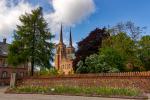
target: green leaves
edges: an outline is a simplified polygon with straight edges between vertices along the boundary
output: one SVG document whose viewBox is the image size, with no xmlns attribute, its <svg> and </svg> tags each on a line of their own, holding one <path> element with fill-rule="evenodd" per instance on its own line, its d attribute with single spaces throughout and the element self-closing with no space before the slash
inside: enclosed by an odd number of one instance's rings
<svg viewBox="0 0 150 100">
<path fill-rule="evenodd" d="M 49 68 L 51 66 L 50 61 L 54 60 L 53 59 L 53 49 L 54 45 L 51 41 L 52 37 L 53 38 L 55 37 L 49 32 L 48 25 L 44 18 L 43 19 L 42 8 L 37 8 L 37 9 L 32 11 L 29 15 L 29 13 L 27 13 L 24 15 L 20 16 L 20 19 L 21 25 L 17 25 L 17 29 L 15 34 L 14 35 L 14 40 L 12 44 L 10 45 L 9 50 L 8 60 L 10 64 L 17 66 L 17 65 L 30 61 L 33 69 L 34 66 L 44 67 L 48 67 Z"/>
<path fill-rule="evenodd" d="M 123 66 L 124 59 L 120 53 L 116 50 L 112 48 L 108 47 L 104 48 L 101 48 L 99 54 L 101 61 L 106 63 L 108 67 L 109 65 L 111 69 L 117 69 L 121 71 L 124 70 L 124 64 Z"/>
<path fill-rule="evenodd" d="M 138 43 L 139 48 L 138 51 L 139 58 L 145 67 L 146 70 L 150 70 L 150 37 L 148 34 L 147 36 L 143 36 L 139 42 Z"/>
<path fill-rule="evenodd" d="M 99 55 L 95 54 L 91 55 L 85 59 L 85 63 L 82 62 L 84 61 L 80 61 L 77 65 L 78 66 L 77 73 L 95 73 L 110 72 L 118 72 L 118 71 L 123 69 L 120 69 L 124 66 L 121 66 L 122 62 L 122 60 L 121 56 L 116 53 L 113 52 L 116 52 L 110 49 L 111 48 L 108 48 L 104 49 L 101 53 L 101 55 Z M 113 53 L 110 53 L 111 52 Z"/>
</svg>

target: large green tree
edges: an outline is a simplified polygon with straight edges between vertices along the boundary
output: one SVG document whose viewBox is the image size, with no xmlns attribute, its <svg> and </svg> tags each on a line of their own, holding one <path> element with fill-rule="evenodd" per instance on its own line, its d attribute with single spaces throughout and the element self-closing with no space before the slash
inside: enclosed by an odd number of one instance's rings
<svg viewBox="0 0 150 100">
<path fill-rule="evenodd" d="M 120 32 L 120 33 L 113 35 L 104 40 L 103 39 L 102 48 L 109 47 L 116 49 L 116 50 L 122 54 L 122 56 L 129 58 L 132 56 L 134 56 L 134 49 L 136 46 L 134 42 L 126 33 Z"/>
<path fill-rule="evenodd" d="M 138 44 L 139 48 L 138 53 L 140 59 L 143 64 L 143 65 L 145 68 L 145 70 L 149 71 L 150 69 L 150 35 L 145 35 L 147 36 L 143 36 L 139 41 Z"/>
<path fill-rule="evenodd" d="M 143 70 L 139 68 L 142 66 L 142 62 L 140 60 L 138 56 L 137 49 L 138 51 L 138 47 L 135 41 L 126 33 L 121 32 L 117 34 L 115 34 L 113 35 L 108 38 L 109 39 L 104 40 L 102 46 L 103 44 L 102 48 L 110 47 L 114 49 L 123 57 L 124 61 L 125 62 L 121 62 L 125 65 L 129 65 L 129 64 L 131 65 L 130 68 L 126 67 L 126 70 L 129 71 L 138 71 Z M 125 67 L 124 70 L 125 72 Z"/>
<path fill-rule="evenodd" d="M 50 67 L 51 65 L 50 61 L 53 60 L 53 44 L 50 40 L 54 37 L 49 31 L 47 22 L 44 20 L 42 12 L 42 8 L 40 7 L 30 13 L 26 13 L 25 15 L 20 16 L 20 19 L 21 25 L 17 25 L 17 29 L 15 34 L 14 35 L 14 40 L 10 46 L 9 47 L 8 62 L 13 65 L 16 66 L 21 64 L 24 63 L 30 62 L 31 64 L 31 75 L 33 76 L 35 66 L 44 67 Z"/>
</svg>

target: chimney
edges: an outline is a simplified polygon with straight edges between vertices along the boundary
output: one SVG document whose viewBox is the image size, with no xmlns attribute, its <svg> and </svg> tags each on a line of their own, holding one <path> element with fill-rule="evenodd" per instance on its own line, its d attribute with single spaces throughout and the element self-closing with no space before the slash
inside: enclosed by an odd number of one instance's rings
<svg viewBox="0 0 150 100">
<path fill-rule="evenodd" d="M 6 38 L 4 38 L 3 41 L 4 44 L 6 44 Z"/>
</svg>

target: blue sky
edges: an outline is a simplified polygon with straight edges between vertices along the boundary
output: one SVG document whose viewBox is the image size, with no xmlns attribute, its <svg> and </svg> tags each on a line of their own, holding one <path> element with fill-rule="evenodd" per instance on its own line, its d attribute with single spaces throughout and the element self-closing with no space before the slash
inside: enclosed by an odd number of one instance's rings
<svg viewBox="0 0 150 100">
<path fill-rule="evenodd" d="M 80 40 L 86 36 L 88 35 L 88 33 L 97 27 L 101 27 L 100 28 L 105 26 L 107 27 L 108 25 L 112 26 L 118 23 L 119 22 L 131 21 L 135 23 L 137 25 L 142 27 L 145 26 L 147 27 L 146 31 L 147 32 L 145 33 L 150 35 L 150 0 L 94 0 L 96 7 L 95 13 L 94 13 L 90 16 L 84 20 L 79 24 L 78 24 L 72 29 L 74 34 L 73 34 L 75 42 Z M 41 5 L 42 5 L 45 11 L 51 10 L 49 9 L 51 8 L 49 5 L 48 6 L 46 0 L 45 2 L 41 2 L 45 0 L 39 0 Z M 35 4 L 38 2 L 34 2 Z M 36 0 L 32 0 L 34 1 Z"/>
<path fill-rule="evenodd" d="M 101 28 L 105 26 L 107 27 L 109 24 L 109 26 L 113 26 L 118 23 L 121 22 L 131 21 L 135 23 L 137 25 L 142 27 L 146 26 L 148 28 L 144 31 L 146 31 L 146 34 L 150 35 L 150 0 L 93 0 L 95 7 L 94 14 L 93 12 L 78 22 L 73 25 L 74 27 L 72 28 L 73 36 L 74 41 L 77 42 L 86 37 L 90 31 L 94 30 L 97 27 Z M 33 5 L 34 6 L 38 4 L 43 7 L 43 9 L 45 13 L 49 13 L 53 12 L 53 8 L 51 4 L 50 5 L 50 0 L 28 0 L 29 4 Z M 64 32 L 64 36 L 67 36 L 69 35 L 65 35 L 65 33 Z M 64 31 L 67 33 L 67 29 Z M 16 0 L 14 1 L 18 1 L 20 0 Z M 57 38 L 58 38 L 57 34 L 56 37 Z M 75 12 L 74 14 L 76 14 Z"/>
<path fill-rule="evenodd" d="M 119 22 L 130 21 L 134 22 L 137 25 L 142 27 L 145 26 L 147 27 L 147 34 L 149 34 L 150 36 L 150 0 L 95 0 L 96 8 L 96 12 L 92 15 L 88 18 L 90 19 L 85 20 L 82 24 L 78 25 L 74 28 L 74 32 L 77 33 L 82 33 L 80 37 L 85 37 L 87 34 L 88 33 L 95 28 L 98 27 L 108 26 L 108 25 L 112 26 Z M 76 39 L 79 39 L 79 37 L 76 37 Z M 80 28 L 81 27 L 83 28 Z"/>
</svg>

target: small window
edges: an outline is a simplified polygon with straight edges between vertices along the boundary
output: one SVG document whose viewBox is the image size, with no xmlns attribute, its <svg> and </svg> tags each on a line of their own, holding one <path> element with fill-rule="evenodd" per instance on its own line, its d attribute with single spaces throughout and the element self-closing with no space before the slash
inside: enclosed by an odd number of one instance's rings
<svg viewBox="0 0 150 100">
<path fill-rule="evenodd" d="M 0 77 L 4 78 L 8 78 L 8 74 L 5 70 L 3 73 L 2 71 L 2 76 Z"/>
</svg>

